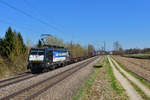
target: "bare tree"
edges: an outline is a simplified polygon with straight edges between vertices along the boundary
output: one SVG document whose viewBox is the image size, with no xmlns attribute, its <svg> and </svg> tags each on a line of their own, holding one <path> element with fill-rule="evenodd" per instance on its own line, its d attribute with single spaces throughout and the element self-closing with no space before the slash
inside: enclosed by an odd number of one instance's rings
<svg viewBox="0 0 150 100">
<path fill-rule="evenodd" d="M 118 41 L 115 41 L 113 44 L 114 49 L 113 54 L 116 54 L 119 55 L 117 54 L 122 55 L 124 53 L 123 49 L 121 45 Z"/>
<path fill-rule="evenodd" d="M 45 43 L 49 45 L 64 46 L 64 41 L 61 39 L 54 36 L 47 36 Z"/>
<path fill-rule="evenodd" d="M 113 44 L 114 49 L 115 51 L 119 51 L 120 48 L 122 48 L 120 43 L 117 41 L 116 40 Z"/>
</svg>

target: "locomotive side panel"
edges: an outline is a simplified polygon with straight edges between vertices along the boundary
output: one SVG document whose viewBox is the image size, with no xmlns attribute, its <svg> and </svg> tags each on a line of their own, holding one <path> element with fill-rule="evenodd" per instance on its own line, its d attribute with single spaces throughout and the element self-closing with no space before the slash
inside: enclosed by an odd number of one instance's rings
<svg viewBox="0 0 150 100">
<path fill-rule="evenodd" d="M 55 51 L 53 51 L 53 62 L 63 61 L 67 60 L 67 52 Z"/>
</svg>

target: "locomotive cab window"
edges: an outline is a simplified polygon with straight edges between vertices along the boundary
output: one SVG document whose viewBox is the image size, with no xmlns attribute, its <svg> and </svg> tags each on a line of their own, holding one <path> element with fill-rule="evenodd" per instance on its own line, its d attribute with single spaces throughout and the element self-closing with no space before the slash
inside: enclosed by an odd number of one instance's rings
<svg viewBox="0 0 150 100">
<path fill-rule="evenodd" d="M 30 55 L 44 55 L 44 50 L 31 50 Z"/>
</svg>

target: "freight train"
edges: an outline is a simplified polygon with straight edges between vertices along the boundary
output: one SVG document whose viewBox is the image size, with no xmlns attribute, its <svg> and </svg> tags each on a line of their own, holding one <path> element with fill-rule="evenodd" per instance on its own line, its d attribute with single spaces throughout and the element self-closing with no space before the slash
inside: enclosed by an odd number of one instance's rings
<svg viewBox="0 0 150 100">
<path fill-rule="evenodd" d="M 58 67 L 64 66 L 69 64 L 77 62 L 87 58 L 90 58 L 88 57 L 84 57 L 72 58 L 71 55 L 71 51 L 67 49 L 63 48 L 65 47 L 52 46 L 46 45 L 42 48 L 31 48 L 30 51 L 28 58 L 28 69 L 30 69 L 32 73 L 41 72 L 50 71 L 48 70 L 54 69 Z M 91 55 L 94 56 L 96 55 Z"/>
</svg>

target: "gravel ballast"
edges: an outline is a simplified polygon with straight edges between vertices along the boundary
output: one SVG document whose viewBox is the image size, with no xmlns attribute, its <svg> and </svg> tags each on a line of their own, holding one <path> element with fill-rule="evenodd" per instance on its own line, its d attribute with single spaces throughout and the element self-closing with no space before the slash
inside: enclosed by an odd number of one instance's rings
<svg viewBox="0 0 150 100">
<path fill-rule="evenodd" d="M 93 70 L 93 66 L 100 60 L 100 57 L 85 67 L 73 74 L 61 82 L 57 84 L 53 87 L 46 91 L 42 94 L 36 98 L 34 99 L 37 100 L 72 100 L 72 99 L 76 94 L 80 88 L 84 86 L 85 81 L 87 80 L 89 75 L 91 74 Z"/>
</svg>

